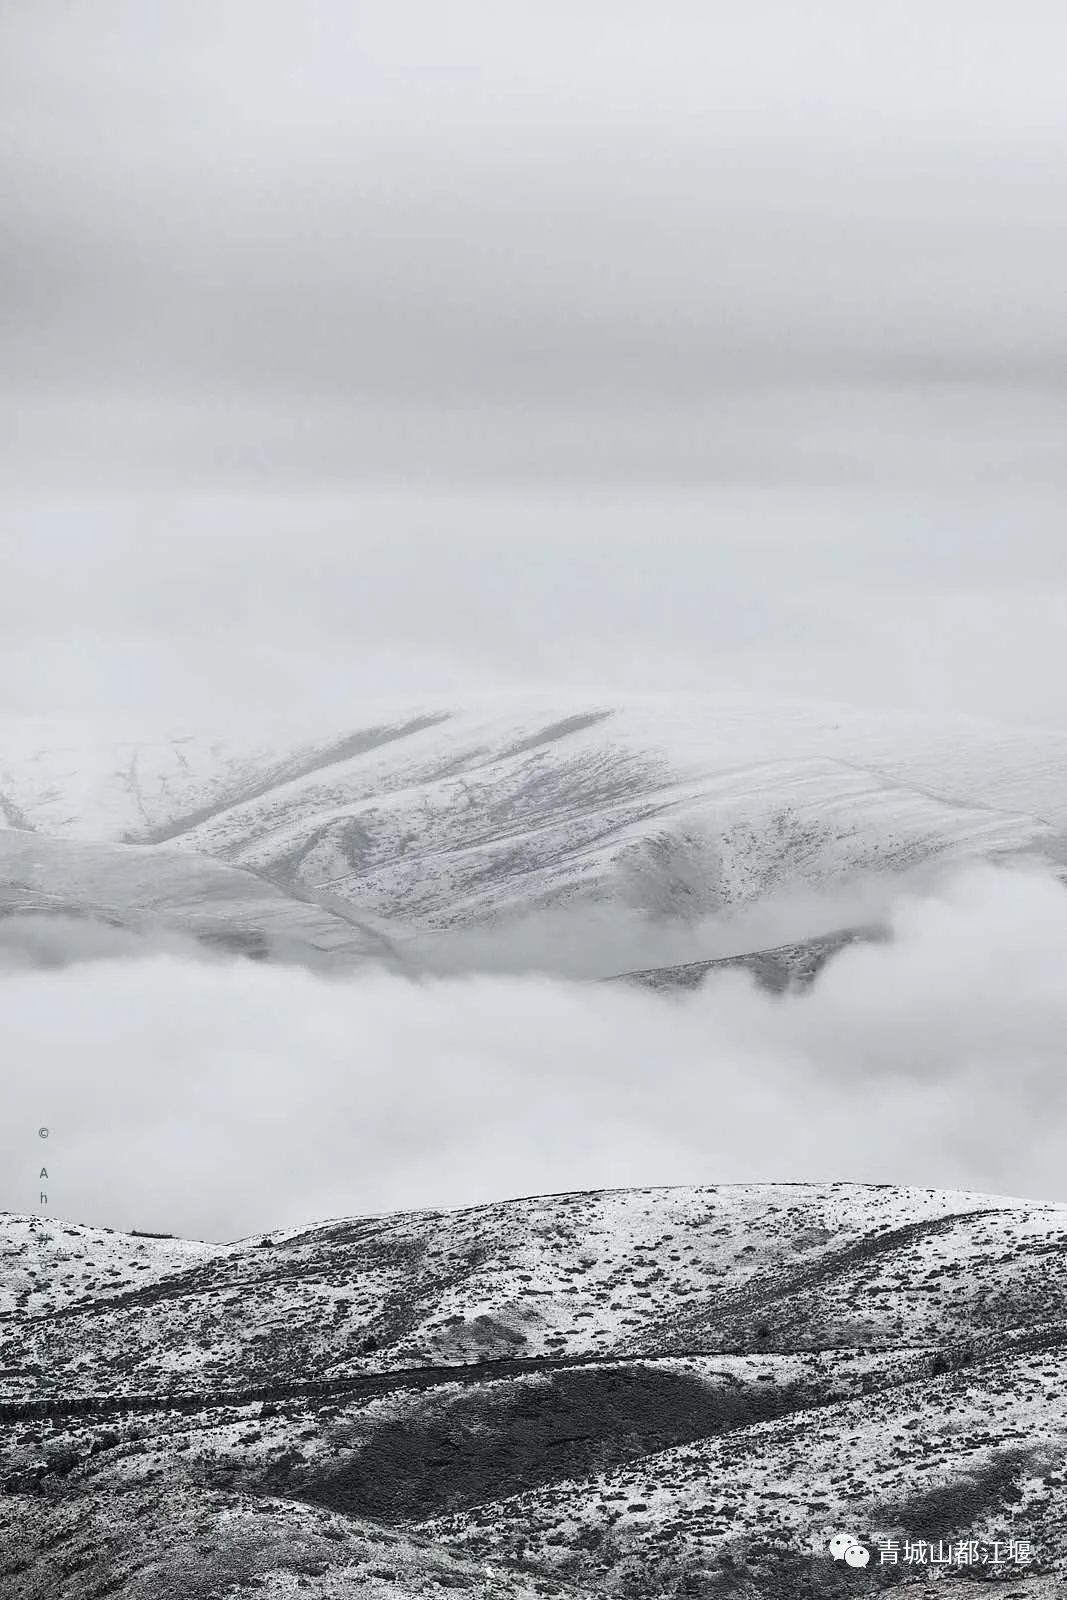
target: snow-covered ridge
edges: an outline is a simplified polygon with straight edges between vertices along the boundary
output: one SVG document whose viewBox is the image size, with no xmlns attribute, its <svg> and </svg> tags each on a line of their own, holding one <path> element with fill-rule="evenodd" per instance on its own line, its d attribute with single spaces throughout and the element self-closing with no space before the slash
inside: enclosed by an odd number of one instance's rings
<svg viewBox="0 0 1067 1600">
<path fill-rule="evenodd" d="M 64 1594 L 88 1600 L 104 1574 L 126 1600 L 173 1593 L 231 1570 L 259 1575 L 266 1593 L 393 1600 L 448 1594 L 672 1599 L 739 1591 L 764 1600 L 807 1600 L 836 1591 L 828 1538 L 842 1528 L 863 1539 L 1027 1540 L 1045 1587 L 1013 1571 L 1011 1591 L 1050 1599 L 1067 1579 L 1067 1206 L 970 1193 L 827 1183 L 730 1185 L 549 1195 L 471 1208 L 340 1219 L 222 1245 L 150 1239 L 13 1215 L 0 1218 L 0 1362 L 5 1425 L 0 1475 L 0 1596 L 14 1600 L 30 1563 L 55 1586 L 60 1552 L 78 1553 Z M 937 1593 L 955 1595 L 957 1574 L 947 1574 Z"/>
<path fill-rule="evenodd" d="M 41 1219 L 5 1218 L 0 1229 L 7 1266 L 7 1319 L 0 1319 L 0 1365 L 9 1372 L 0 1393 L 149 1391 L 195 1380 L 210 1389 L 314 1374 L 329 1377 L 500 1357 L 610 1356 L 739 1349 L 814 1348 L 843 1343 L 882 1348 L 925 1343 L 966 1328 L 1000 1328 L 1023 1306 L 1045 1318 L 1067 1311 L 1067 1207 L 972 1195 L 841 1183 L 626 1190 L 543 1197 L 446 1212 L 418 1212 L 342 1220 L 222 1246 L 135 1240 Z M 945 1301 L 908 1287 L 948 1270 L 953 1262 L 967 1264 L 962 1282 L 954 1271 Z M 984 1304 L 993 1264 L 1011 1258 L 996 1287 L 1015 1311 L 993 1316 Z M 760 1334 L 753 1298 L 776 1306 L 769 1333 Z"/>
<path fill-rule="evenodd" d="M 488 700 L 467 708 L 438 705 L 366 707 L 350 726 L 325 733 L 255 735 L 228 742 L 194 735 L 106 744 L 48 742 L 47 728 L 0 726 L 0 803 L 11 829 L 87 839 L 165 844 L 252 870 L 333 910 L 341 908 L 427 930 L 484 923 L 513 913 L 577 902 L 611 902 L 652 914 L 698 918 L 798 885 L 821 889 L 869 872 L 897 872 L 946 862 L 1035 855 L 1061 868 L 1067 857 L 1067 734 L 872 714 L 799 702 L 662 696 L 620 702 L 572 696 Z"/>
</svg>

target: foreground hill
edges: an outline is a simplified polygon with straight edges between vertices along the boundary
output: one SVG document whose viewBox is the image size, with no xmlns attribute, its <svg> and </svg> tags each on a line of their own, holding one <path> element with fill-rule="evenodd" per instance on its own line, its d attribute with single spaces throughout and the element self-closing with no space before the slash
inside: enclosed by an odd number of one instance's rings
<svg viewBox="0 0 1067 1600">
<path fill-rule="evenodd" d="M 798 702 L 662 697 L 603 704 L 573 696 L 486 701 L 476 706 L 381 707 L 341 730 L 212 741 L 193 736 L 107 742 L 24 724 L 0 727 L 0 811 L 10 828 L 55 835 L 170 846 L 266 874 L 274 884 L 425 930 L 472 925 L 557 904 L 605 901 L 659 916 L 700 918 L 800 884 L 822 889 L 870 871 L 899 872 L 936 862 L 1036 855 L 1060 867 L 1067 858 L 1067 736 L 870 714 Z"/>
<path fill-rule="evenodd" d="M 342 1220 L 224 1245 L 140 1237 L 37 1218 L 2 1218 L 0 1595 L 220 1595 L 242 1580 L 269 1594 L 404 1596 L 422 1594 L 798 1597 L 855 1593 L 924 1577 L 912 1567 L 845 1568 L 827 1553 L 827 1540 L 842 1528 L 860 1539 L 1030 1541 L 1035 1561 L 1000 1572 L 1037 1600 L 1033 1577 L 1067 1582 L 1067 1207 L 980 1195 L 840 1183 L 631 1190 L 540 1197 L 474 1208 Z"/>
</svg>

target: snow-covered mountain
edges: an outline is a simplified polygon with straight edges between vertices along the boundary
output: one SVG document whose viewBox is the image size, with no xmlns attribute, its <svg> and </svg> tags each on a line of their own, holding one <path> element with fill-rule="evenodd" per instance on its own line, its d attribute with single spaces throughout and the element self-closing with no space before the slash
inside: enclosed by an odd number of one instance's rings
<svg viewBox="0 0 1067 1600">
<path fill-rule="evenodd" d="M 156 860 L 163 875 L 181 852 L 244 870 L 306 904 L 292 915 L 306 922 L 310 900 L 331 918 L 352 916 L 395 942 L 559 906 L 611 905 L 654 917 L 695 921 L 803 888 L 824 892 L 869 873 L 899 873 L 977 858 L 1067 861 L 1067 735 L 871 714 L 799 702 L 660 696 L 619 703 L 572 697 L 489 700 L 467 709 L 443 706 L 369 708 L 344 729 L 319 734 L 271 732 L 234 741 L 206 740 L 186 732 L 167 739 L 96 740 L 33 724 L 0 725 L 0 809 L 12 834 L 109 844 L 118 852 L 138 845 L 137 873 Z"/>
<path fill-rule="evenodd" d="M 346 1219 L 221 1246 L 133 1235 L 8 1214 L 0 1223 L 6 1305 L 0 1316 L 0 1478 L 0 1596 L 215 1595 L 240 1579 L 271 1595 L 381 1595 L 762 1596 L 781 1600 L 856 1592 L 856 1574 L 834 1562 L 827 1541 L 842 1529 L 877 1549 L 877 1541 L 1028 1541 L 1033 1562 L 1003 1568 L 1030 1600 L 1067 1582 L 1067 1365 L 1067 1207 L 972 1194 L 838 1184 L 628 1190 L 551 1196 L 467 1209 Z M 899 1565 L 859 1590 L 925 1574 Z M 950 1596 L 968 1575 L 955 1567 L 936 1591 Z"/>
</svg>

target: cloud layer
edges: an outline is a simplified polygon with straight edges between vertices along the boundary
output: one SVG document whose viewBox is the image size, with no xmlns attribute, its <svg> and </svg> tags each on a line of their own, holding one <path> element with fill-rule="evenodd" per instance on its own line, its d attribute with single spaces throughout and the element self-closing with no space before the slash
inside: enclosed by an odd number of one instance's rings
<svg viewBox="0 0 1067 1600">
<path fill-rule="evenodd" d="M 267 702 L 341 710 L 360 694 L 508 683 L 723 686 L 1063 720 L 1065 347 L 1061 288 L 1067 269 L 1067 107 L 1060 83 L 1067 19 L 1053 0 L 1018 0 L 1011 13 L 984 0 L 902 0 L 884 12 L 836 0 L 794 8 L 777 0 L 505 6 L 481 0 L 282 4 L 275 0 L 189 1 L 164 13 L 124 0 L 80 8 L 45 0 L 0 10 L 0 185 L 6 200 L 0 269 L 0 676 L 9 708 L 247 713 Z"/>
<path fill-rule="evenodd" d="M 1067 894 L 1043 875 L 981 868 L 903 898 L 894 912 L 895 943 L 845 950 L 804 998 L 768 999 L 740 974 L 717 978 L 695 995 L 668 997 L 533 975 L 446 977 L 413 982 L 377 972 L 344 982 L 246 963 L 191 960 L 179 954 L 80 963 L 58 971 L 7 969 L 0 978 L 8 1061 L 0 1133 L 5 1209 L 35 1210 L 42 1151 L 47 1150 L 49 1213 L 124 1228 L 145 1227 L 221 1239 L 318 1218 L 394 1208 L 470 1204 L 517 1194 L 612 1185 L 818 1179 L 884 1181 L 1062 1199 L 1067 1139 L 1062 1127 L 1063 1040 L 1067 1035 Z"/>
</svg>

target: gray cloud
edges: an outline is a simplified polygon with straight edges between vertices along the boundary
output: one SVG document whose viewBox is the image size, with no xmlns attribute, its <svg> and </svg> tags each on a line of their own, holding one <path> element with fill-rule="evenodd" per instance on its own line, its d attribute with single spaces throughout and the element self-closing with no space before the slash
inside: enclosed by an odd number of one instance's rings
<svg viewBox="0 0 1067 1600">
<path fill-rule="evenodd" d="M 93 917 L 81 917 L 6 913 L 0 916 L 0 971 L 52 971 L 92 962 L 127 960 L 170 954 L 188 961 L 220 961 L 221 955 L 189 937 L 166 933 L 143 934 Z"/>
<path fill-rule="evenodd" d="M 0 274 L 0 537 L 5 561 L 0 666 L 11 708 L 97 710 L 351 701 L 360 690 L 521 681 L 798 686 L 801 692 L 1060 720 L 1066 713 L 1059 651 L 1067 577 L 1063 525 L 1067 122 L 1059 71 L 1067 24 L 1052 2 L 900 4 L 884 15 L 832 0 L 798 10 L 777 0 L 512 6 L 473 0 L 289 7 L 266 0 L 147 9 L 132 0 L 16 2 L 0 16 L 0 183 L 6 199 Z M 989 659 L 987 623 L 1010 648 Z"/>
<path fill-rule="evenodd" d="M 668 437 L 680 411 L 723 411 L 723 392 L 754 385 L 909 386 L 948 382 L 1061 391 L 1064 353 L 1060 302 L 1067 234 L 1058 200 L 1067 161 L 1067 118 L 1052 60 L 1065 32 L 1055 6 L 1029 4 L 1006 26 L 995 10 L 951 4 L 858 22 L 851 7 L 823 4 L 801 19 L 779 4 L 670 6 L 654 22 L 635 8 L 457 6 L 445 18 L 427 3 L 351 9 L 326 0 L 298 13 L 272 3 L 154 13 L 110 0 L 91 15 L 60 4 L 8 8 L 4 21 L 9 324 L 5 368 L 16 390 L 190 404 L 277 409 L 294 427 L 307 404 L 340 407 L 357 448 L 368 410 L 403 437 L 409 414 L 474 411 L 470 431 L 504 408 L 519 459 L 562 409 L 579 428 L 588 413 L 619 427 L 615 462 L 626 460 L 627 414 Z"/>
<path fill-rule="evenodd" d="M 770 1000 L 739 975 L 719 978 L 698 994 L 676 999 L 538 977 L 471 976 L 414 983 L 381 974 L 339 983 L 292 970 L 195 962 L 176 957 L 84 964 L 58 972 L 1 972 L 7 1050 L 21 1069 L 4 1083 L 0 1136 L 5 1208 L 32 1211 L 37 1200 L 38 1126 L 48 1124 L 49 1212 L 124 1228 L 136 1225 L 223 1239 L 270 1226 L 393 1207 L 474 1203 L 521 1193 L 625 1184 L 822 1179 L 901 1182 L 1053 1197 L 1062 1191 L 1063 1130 L 1056 1116 L 1067 1014 L 1067 897 L 1057 882 L 985 867 L 904 897 L 895 911 L 896 943 L 842 952 L 806 998 Z"/>
<path fill-rule="evenodd" d="M 277 707 L 292 719 L 357 721 L 367 697 L 470 694 L 487 685 L 590 685 L 593 701 L 639 689 L 752 690 L 1026 721 L 1061 721 L 1066 712 L 1062 646 L 1067 618 L 1067 548 L 1062 540 L 1058 496 L 987 491 L 931 499 L 903 489 L 867 493 L 759 486 L 714 492 L 461 493 L 430 489 L 381 493 L 12 497 L 0 608 L 0 660 L 8 709 L 71 711 L 88 719 L 129 710 L 223 730 Z"/>
</svg>

